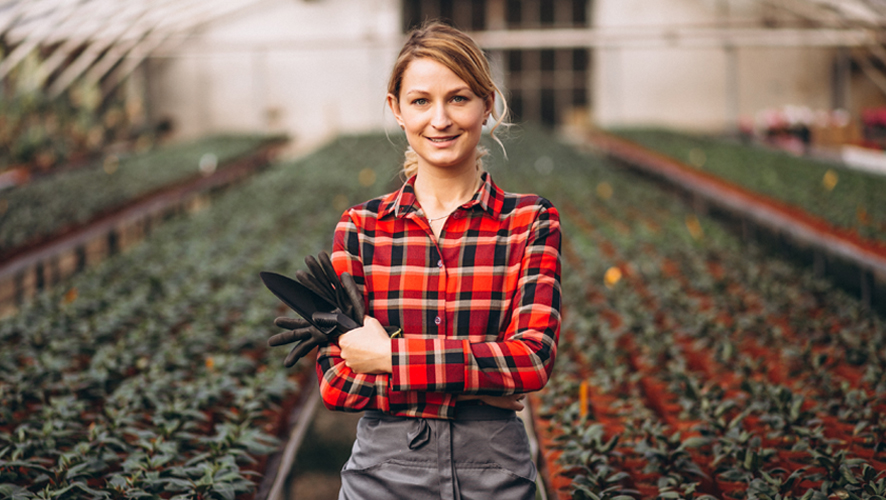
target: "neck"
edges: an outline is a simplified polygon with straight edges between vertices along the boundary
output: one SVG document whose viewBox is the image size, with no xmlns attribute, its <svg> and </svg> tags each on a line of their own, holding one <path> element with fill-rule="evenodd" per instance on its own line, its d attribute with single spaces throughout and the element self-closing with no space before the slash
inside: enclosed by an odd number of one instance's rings
<svg viewBox="0 0 886 500">
<path fill-rule="evenodd" d="M 418 174 L 414 183 L 415 194 L 427 218 L 436 218 L 450 213 L 473 196 L 479 185 L 480 173 L 475 165 L 453 171 L 453 170 L 419 166 Z"/>
</svg>

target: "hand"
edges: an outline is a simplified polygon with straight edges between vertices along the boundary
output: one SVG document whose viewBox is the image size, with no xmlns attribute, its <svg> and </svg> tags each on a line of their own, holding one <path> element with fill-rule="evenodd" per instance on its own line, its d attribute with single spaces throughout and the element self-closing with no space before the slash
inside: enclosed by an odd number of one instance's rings
<svg viewBox="0 0 886 500">
<path fill-rule="evenodd" d="M 494 396 L 482 395 L 478 396 L 470 395 L 462 395 L 458 396 L 457 400 L 465 400 L 478 399 L 487 405 L 510 410 L 518 411 L 522 411 L 524 407 L 522 401 L 525 397 L 525 394 L 512 394 L 514 395 L 502 396 Z"/>
<path fill-rule="evenodd" d="M 350 331 L 341 335 L 338 340 L 341 351 L 341 356 L 347 366 L 356 373 L 373 374 L 392 373 L 392 360 L 391 341 L 388 333 L 375 318 L 365 316 L 362 327 Z"/>
<path fill-rule="evenodd" d="M 307 354 L 315 347 L 319 345 L 327 345 L 329 340 L 328 336 L 310 324 L 307 320 L 300 318 L 279 317 L 275 319 L 275 325 L 282 328 L 290 329 L 292 331 L 277 334 L 269 338 L 268 343 L 269 346 L 276 346 L 299 342 L 295 345 L 287 356 L 284 361 L 284 366 L 288 368 L 294 365 L 299 359 Z"/>
</svg>

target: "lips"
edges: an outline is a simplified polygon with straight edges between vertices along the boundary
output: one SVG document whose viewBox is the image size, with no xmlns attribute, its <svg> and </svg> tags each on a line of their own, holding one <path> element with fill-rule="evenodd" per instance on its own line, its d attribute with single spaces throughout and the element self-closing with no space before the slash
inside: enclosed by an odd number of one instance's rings
<svg viewBox="0 0 886 500">
<path fill-rule="evenodd" d="M 434 143 L 440 144 L 452 141 L 458 138 L 460 136 L 458 135 L 452 135 L 454 136 L 436 137 L 427 137 L 427 139 Z"/>
</svg>

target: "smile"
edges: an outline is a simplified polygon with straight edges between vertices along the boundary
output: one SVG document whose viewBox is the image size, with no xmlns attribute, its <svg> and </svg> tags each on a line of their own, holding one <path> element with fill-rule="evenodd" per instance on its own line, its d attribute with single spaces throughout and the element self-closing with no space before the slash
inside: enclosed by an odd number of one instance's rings
<svg viewBox="0 0 886 500">
<path fill-rule="evenodd" d="M 426 137 L 432 142 L 439 143 L 451 141 L 459 137 L 459 134 L 454 136 L 440 137 L 436 138 L 432 137 Z"/>
</svg>

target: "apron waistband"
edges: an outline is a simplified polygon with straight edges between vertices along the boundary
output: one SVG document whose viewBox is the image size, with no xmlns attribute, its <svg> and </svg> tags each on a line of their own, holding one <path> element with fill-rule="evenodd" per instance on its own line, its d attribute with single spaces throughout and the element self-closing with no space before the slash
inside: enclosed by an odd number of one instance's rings
<svg viewBox="0 0 886 500">
<path fill-rule="evenodd" d="M 462 406 L 457 406 L 455 421 L 479 421 L 509 419 L 517 416 L 514 410 L 505 409 L 487 405 L 468 405 Z M 412 417 L 396 416 L 377 410 L 365 410 L 364 417 L 388 421 L 395 421 L 415 419 L 420 417 Z"/>
</svg>

